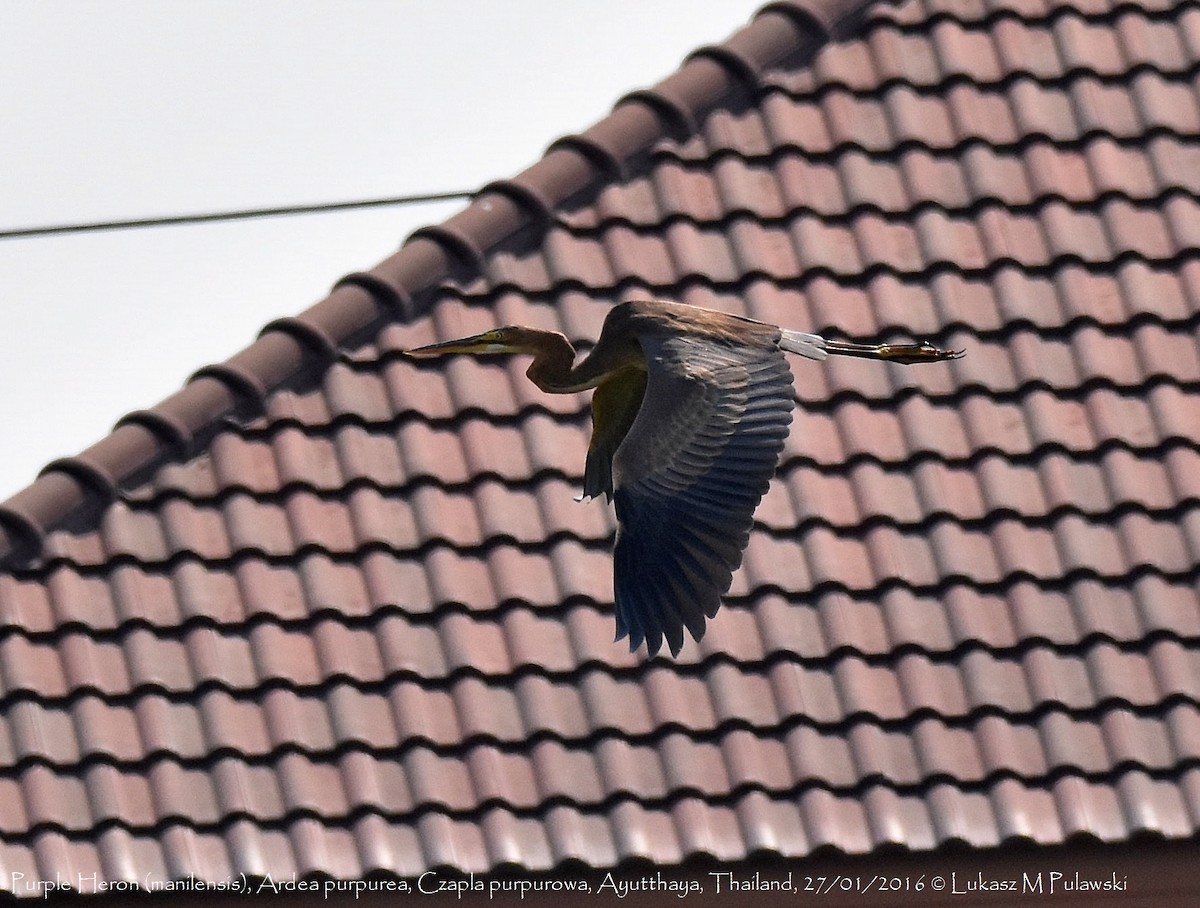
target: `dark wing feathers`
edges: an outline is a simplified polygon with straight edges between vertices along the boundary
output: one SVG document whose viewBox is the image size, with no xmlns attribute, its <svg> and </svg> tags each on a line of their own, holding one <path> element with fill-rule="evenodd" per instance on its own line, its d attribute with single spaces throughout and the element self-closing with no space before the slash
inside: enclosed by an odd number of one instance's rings
<svg viewBox="0 0 1200 908">
<path fill-rule="evenodd" d="M 754 512 L 772 476 L 792 418 L 792 376 L 782 353 L 769 341 L 741 347 L 694 336 L 640 337 L 647 363 L 647 383 L 640 410 L 616 452 L 611 466 L 618 526 L 615 556 L 617 638 L 629 637 L 632 650 L 644 642 L 652 656 L 665 640 L 674 655 L 682 647 L 685 629 L 700 640 L 706 620 L 715 614 L 748 542 Z"/>
</svg>

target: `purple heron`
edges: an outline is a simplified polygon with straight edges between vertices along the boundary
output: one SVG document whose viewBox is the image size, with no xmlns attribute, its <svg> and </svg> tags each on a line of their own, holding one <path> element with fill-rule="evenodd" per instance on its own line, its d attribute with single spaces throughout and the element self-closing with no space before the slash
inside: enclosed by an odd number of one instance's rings
<svg viewBox="0 0 1200 908">
<path fill-rule="evenodd" d="M 614 557 L 614 587 L 617 641 L 628 636 L 631 652 L 645 641 L 649 655 L 656 655 L 665 639 L 673 655 L 679 655 L 686 629 L 696 641 L 704 635 L 706 619 L 714 617 L 747 545 L 755 511 L 777 465 L 793 414 L 792 375 L 783 353 L 792 352 L 818 361 L 833 353 L 907 364 L 955 359 L 963 354 L 924 343 L 871 345 L 832 340 L 725 313 L 666 301 L 633 301 L 612 307 L 592 352 L 575 365 L 576 350 L 563 334 L 527 327 L 503 327 L 470 337 L 407 350 L 412 358 L 457 354 L 533 354 L 527 377 L 545 393 L 572 393 L 592 389 L 593 433 L 585 464 L 582 499 L 603 495 L 614 504 L 618 523 Z"/>
</svg>

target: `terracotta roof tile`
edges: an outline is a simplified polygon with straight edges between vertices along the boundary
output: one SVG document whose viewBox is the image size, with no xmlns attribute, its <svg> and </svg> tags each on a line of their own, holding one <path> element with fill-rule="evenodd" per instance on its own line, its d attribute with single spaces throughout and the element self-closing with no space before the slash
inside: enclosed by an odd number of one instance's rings
<svg viewBox="0 0 1200 908">
<path fill-rule="evenodd" d="M 1192 4 L 938 2 L 876 9 L 859 37 L 825 50 L 812 68 L 776 69 L 734 109 L 715 108 L 691 139 L 654 138 L 600 183 L 555 202 L 544 237 L 489 241 L 482 275 L 446 273 L 423 286 L 422 315 L 357 334 L 341 360 L 267 396 L 265 414 L 222 423 L 192 460 L 155 468 L 92 522 L 49 523 L 41 557 L 0 577 L 0 759 L 13 770 L 0 783 L 0 862 L 12 872 L 225 878 L 235 874 L 413 875 L 441 865 L 464 871 L 651 860 L 907 848 L 1194 835 L 1200 808 L 1200 486 L 1196 448 L 1198 219 L 1200 18 Z M 612 639 L 611 512 L 602 502 L 576 503 L 588 441 L 587 395 L 544 396 L 525 380 L 522 361 L 414 363 L 399 354 L 410 346 L 508 324 L 534 324 L 591 345 L 613 300 L 665 296 L 834 336 L 880 341 L 926 337 L 969 350 L 965 359 L 920 370 L 849 360 L 794 364 L 796 409 L 792 431 L 726 602 L 702 641 L 671 661 L 634 654 Z"/>
</svg>

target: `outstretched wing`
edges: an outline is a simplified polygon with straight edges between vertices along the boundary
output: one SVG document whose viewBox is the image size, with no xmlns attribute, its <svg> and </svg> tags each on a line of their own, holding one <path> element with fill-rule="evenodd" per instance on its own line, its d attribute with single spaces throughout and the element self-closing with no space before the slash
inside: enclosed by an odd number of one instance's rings
<svg viewBox="0 0 1200 908">
<path fill-rule="evenodd" d="M 682 648 L 684 627 L 698 641 L 704 633 L 706 617 L 714 617 L 747 545 L 755 511 L 775 469 L 793 415 L 792 376 L 782 352 L 769 340 L 742 347 L 701 336 L 640 336 L 646 360 L 647 384 L 642 406 L 612 461 L 618 528 L 614 562 L 617 639 L 629 636 L 631 651 L 645 641 L 650 655 L 657 653 L 665 637 L 673 655 Z"/>
</svg>

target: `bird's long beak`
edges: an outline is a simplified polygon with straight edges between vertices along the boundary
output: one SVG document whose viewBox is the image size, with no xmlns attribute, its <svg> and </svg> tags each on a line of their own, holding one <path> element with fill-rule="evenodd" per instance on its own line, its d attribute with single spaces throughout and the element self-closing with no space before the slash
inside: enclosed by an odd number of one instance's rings
<svg viewBox="0 0 1200 908">
<path fill-rule="evenodd" d="M 436 343 L 404 351 L 405 355 L 416 358 L 429 358 L 445 355 L 463 353 L 469 354 L 514 352 L 508 345 L 504 344 L 496 332 L 492 331 L 470 337 Z"/>
</svg>

